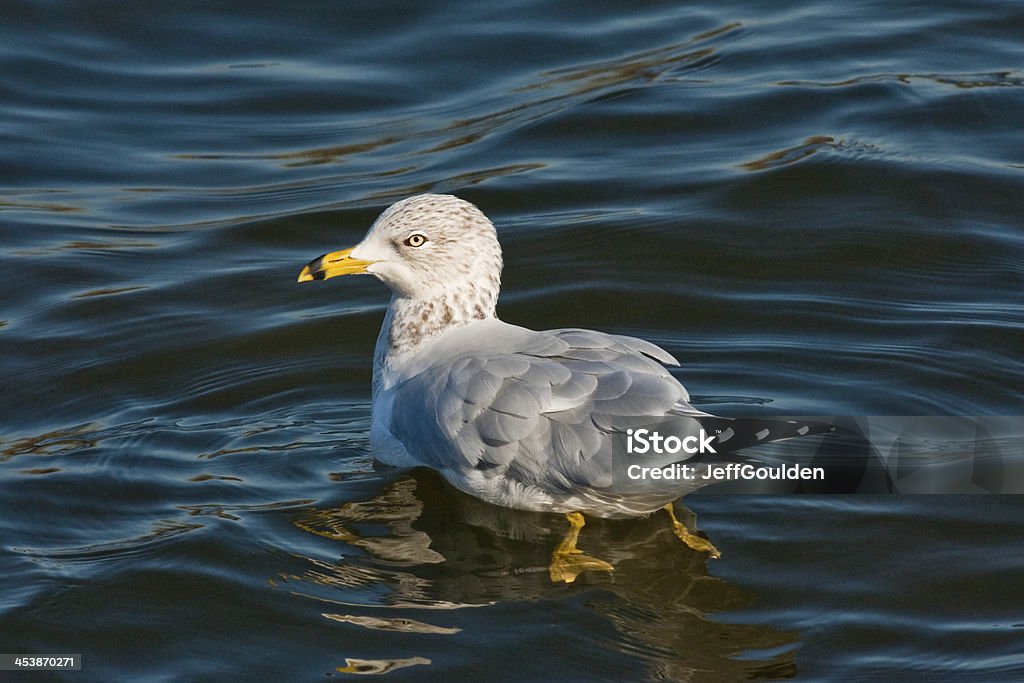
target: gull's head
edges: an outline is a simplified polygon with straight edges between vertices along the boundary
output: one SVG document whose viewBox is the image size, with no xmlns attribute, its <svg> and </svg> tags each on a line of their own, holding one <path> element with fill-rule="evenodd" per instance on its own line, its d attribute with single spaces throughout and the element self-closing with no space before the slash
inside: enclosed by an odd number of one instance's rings
<svg viewBox="0 0 1024 683">
<path fill-rule="evenodd" d="M 362 241 L 352 248 L 325 254 L 312 261 L 302 269 L 297 281 L 321 280 L 348 274 L 371 274 L 386 283 L 397 296 L 412 299 L 434 299 L 450 294 L 459 295 L 475 292 L 480 300 L 489 302 L 491 312 L 497 299 L 502 265 L 501 251 L 493 224 L 482 212 L 469 202 L 450 195 L 423 194 L 407 198 L 392 205 L 377 218 Z"/>
</svg>

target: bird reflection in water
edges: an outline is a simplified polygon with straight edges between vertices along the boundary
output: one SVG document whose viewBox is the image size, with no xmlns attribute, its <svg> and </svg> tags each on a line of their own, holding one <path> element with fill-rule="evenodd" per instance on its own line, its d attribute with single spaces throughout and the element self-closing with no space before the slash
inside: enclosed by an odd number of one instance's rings
<svg viewBox="0 0 1024 683">
<path fill-rule="evenodd" d="M 798 633 L 765 625 L 717 621 L 713 614 L 747 608 L 756 600 L 752 593 L 707 573 L 707 555 L 681 545 L 661 515 L 635 520 L 589 520 L 580 543 L 615 566 L 615 573 L 584 573 L 575 585 L 552 583 L 548 571 L 551 549 L 564 534 L 564 515 L 501 509 L 454 490 L 429 470 L 413 470 L 392 481 L 374 499 L 303 511 L 292 523 L 304 531 L 339 543 L 339 558 L 332 561 L 304 556 L 305 571 L 281 574 L 279 578 L 295 594 L 331 607 L 322 614 L 326 619 L 376 630 L 459 637 L 461 629 L 422 619 L 423 610 L 458 610 L 471 607 L 484 608 L 508 601 L 573 600 L 586 590 L 586 608 L 615 628 L 616 638 L 600 643 L 631 657 L 640 657 L 652 677 L 674 680 L 699 680 L 707 678 L 785 678 L 796 674 L 794 656 Z M 431 664 L 427 656 L 389 660 L 350 659 L 339 671 L 355 673 Z M 692 512 L 677 506 L 677 512 L 684 521 Z"/>
</svg>

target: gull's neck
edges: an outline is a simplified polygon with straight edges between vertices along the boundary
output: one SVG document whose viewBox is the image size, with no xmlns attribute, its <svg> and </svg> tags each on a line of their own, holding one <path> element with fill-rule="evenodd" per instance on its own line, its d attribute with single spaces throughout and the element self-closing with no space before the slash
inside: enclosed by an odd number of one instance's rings
<svg viewBox="0 0 1024 683">
<path fill-rule="evenodd" d="M 465 291 L 441 293 L 435 297 L 414 299 L 397 295 L 393 296 L 385 316 L 375 347 L 373 375 L 373 395 L 384 385 L 390 372 L 401 366 L 403 361 L 415 355 L 422 346 L 447 331 L 468 325 L 472 322 L 496 317 L 496 295 L 491 295 L 479 288 L 470 288 Z"/>
</svg>

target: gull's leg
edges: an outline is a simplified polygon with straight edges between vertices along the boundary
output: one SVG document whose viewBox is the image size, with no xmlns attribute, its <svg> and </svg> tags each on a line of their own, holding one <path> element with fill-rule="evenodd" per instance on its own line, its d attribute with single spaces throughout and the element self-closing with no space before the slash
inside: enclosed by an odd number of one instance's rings
<svg viewBox="0 0 1024 683">
<path fill-rule="evenodd" d="M 674 507 L 673 503 L 668 503 L 663 508 L 668 514 L 672 522 L 675 535 L 690 548 L 700 552 L 708 552 L 712 558 L 719 558 L 721 554 L 716 547 L 707 540 L 688 530 L 686 526 L 677 519 L 674 511 Z"/>
<path fill-rule="evenodd" d="M 579 533 L 585 523 L 583 515 L 577 511 L 565 514 L 571 528 L 553 553 L 549 570 L 551 580 L 556 583 L 560 582 L 571 583 L 575 581 L 579 574 L 585 571 L 614 571 L 612 565 L 602 560 L 588 556 L 576 547 Z"/>
</svg>

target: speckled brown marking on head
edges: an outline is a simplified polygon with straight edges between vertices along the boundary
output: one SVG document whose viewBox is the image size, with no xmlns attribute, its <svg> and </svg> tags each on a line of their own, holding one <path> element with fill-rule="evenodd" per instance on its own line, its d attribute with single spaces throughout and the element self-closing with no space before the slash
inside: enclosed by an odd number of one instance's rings
<svg viewBox="0 0 1024 683">
<path fill-rule="evenodd" d="M 388 322 L 390 327 L 380 340 L 387 343 L 387 353 L 397 353 L 414 348 L 430 338 L 448 329 L 495 316 L 502 264 L 501 250 L 493 225 L 474 205 L 455 197 L 443 195 L 419 195 L 394 204 L 381 214 L 363 242 L 386 246 L 387 253 L 392 253 L 390 271 L 382 267 L 373 273 L 392 286 L 395 293 Z M 422 233 L 427 239 L 422 248 L 414 248 L 404 243 L 413 232 Z"/>
<path fill-rule="evenodd" d="M 421 306 L 420 311 L 420 322 L 427 323 L 433 316 L 435 308 L 435 302 L 431 301 L 428 301 Z"/>
</svg>

